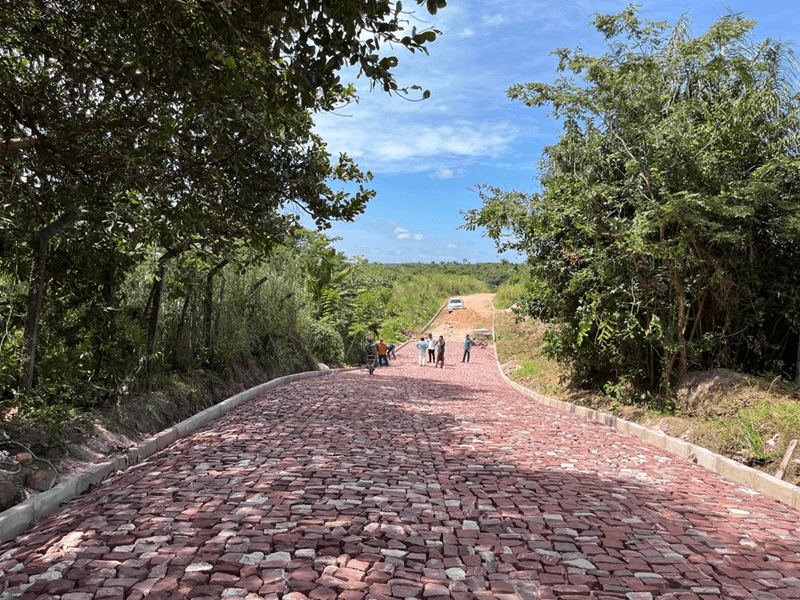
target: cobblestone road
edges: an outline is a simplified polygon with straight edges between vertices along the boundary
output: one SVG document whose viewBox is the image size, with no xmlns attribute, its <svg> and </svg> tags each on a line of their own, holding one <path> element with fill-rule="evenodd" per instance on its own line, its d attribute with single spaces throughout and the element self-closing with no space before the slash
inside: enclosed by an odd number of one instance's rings
<svg viewBox="0 0 800 600">
<path fill-rule="evenodd" d="M 271 391 L 120 474 L 36 524 L 32 530 L 0 547 L 0 598 L 59 598 L 63 600 L 150 598 L 380 599 L 531 600 L 538 598 L 679 599 L 800 599 L 800 513 L 776 501 L 724 481 L 720 476 L 610 428 L 535 404 L 502 382 L 491 349 L 474 348 L 470 364 L 460 364 L 460 341 L 453 339 L 445 369 L 417 365 L 417 351 L 410 346 L 373 376 L 354 370 L 290 384 Z"/>
</svg>

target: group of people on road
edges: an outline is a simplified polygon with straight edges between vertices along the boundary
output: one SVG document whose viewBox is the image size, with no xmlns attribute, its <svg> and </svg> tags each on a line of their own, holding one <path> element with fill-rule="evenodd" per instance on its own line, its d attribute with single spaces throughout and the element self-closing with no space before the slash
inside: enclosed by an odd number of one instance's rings
<svg viewBox="0 0 800 600">
<path fill-rule="evenodd" d="M 433 363 L 434 367 L 444 368 L 446 340 L 440 335 L 436 340 L 430 332 L 427 337 L 422 336 L 416 345 L 419 351 L 419 365 L 424 366 L 426 362 Z M 389 359 L 396 359 L 395 344 L 386 342 L 381 338 L 377 343 L 369 337 L 365 348 L 368 358 L 377 356 L 377 366 L 389 366 Z M 461 363 L 469 362 L 471 348 L 475 343 L 468 333 L 466 335 Z"/>
<path fill-rule="evenodd" d="M 419 352 L 419 366 L 425 366 L 427 353 L 427 363 L 433 363 L 434 367 L 444 368 L 445 349 L 446 343 L 444 337 L 440 335 L 438 339 L 434 339 L 433 335 L 430 332 L 427 337 L 422 336 L 417 344 Z M 471 346 L 475 343 L 467 333 L 464 343 L 464 350 L 461 362 L 469 362 Z"/>
<path fill-rule="evenodd" d="M 435 339 L 432 333 L 428 333 L 427 337 L 423 336 L 416 344 L 419 351 L 419 366 L 425 366 L 426 362 L 436 367 L 444 368 L 446 341 L 442 335 Z M 366 348 L 368 359 L 377 356 L 377 366 L 389 366 L 389 358 L 395 359 L 395 344 L 386 344 L 382 338 L 376 345 L 373 338 L 369 336 Z M 476 342 L 466 333 L 463 348 L 462 363 L 469 362 L 472 347 Z"/>
</svg>

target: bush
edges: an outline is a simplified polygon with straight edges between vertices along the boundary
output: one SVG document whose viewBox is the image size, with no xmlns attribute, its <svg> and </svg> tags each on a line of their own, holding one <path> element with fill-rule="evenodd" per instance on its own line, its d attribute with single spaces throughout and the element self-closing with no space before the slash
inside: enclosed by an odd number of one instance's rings
<svg viewBox="0 0 800 600">
<path fill-rule="evenodd" d="M 344 364 L 344 344 L 340 335 L 332 325 L 321 321 L 309 320 L 308 327 L 307 338 L 306 342 L 309 350 L 316 360 L 329 366 L 338 366 Z"/>
</svg>

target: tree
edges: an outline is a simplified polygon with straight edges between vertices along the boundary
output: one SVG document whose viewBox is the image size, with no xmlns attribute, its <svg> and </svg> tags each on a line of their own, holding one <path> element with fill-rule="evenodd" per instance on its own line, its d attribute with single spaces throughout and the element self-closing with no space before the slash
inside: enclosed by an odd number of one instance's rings
<svg viewBox="0 0 800 600">
<path fill-rule="evenodd" d="M 221 249 L 240 238 L 266 251 L 298 225 L 290 209 L 306 210 L 323 229 L 334 219 L 353 219 L 373 195 L 361 185 L 370 179 L 345 155 L 333 166 L 323 141 L 312 132 L 313 113 L 353 100 L 354 88 L 339 80 L 343 66 L 358 65 L 361 74 L 389 93 L 410 93 L 418 88 L 401 88 L 392 76 L 398 58 L 383 53 L 385 46 L 425 52 L 437 31 L 406 31 L 402 7 L 383 0 L 359 2 L 229 0 L 225 2 L 133 0 L 94 2 L 83 0 L 22 0 L 0 6 L 0 182 L 6 194 L 0 232 L 0 248 L 27 248 L 32 267 L 21 387 L 31 388 L 41 301 L 44 295 L 48 251 L 57 235 L 62 251 L 92 256 L 76 262 L 130 265 L 119 257 L 157 243 L 167 257 L 195 245 Z M 358 183 L 356 194 L 331 190 L 330 180 Z M 443 0 L 415 0 L 432 12 L 445 5 Z M 93 255 L 100 247 L 114 252 Z"/>
<path fill-rule="evenodd" d="M 752 371 L 793 371 L 784 355 L 797 347 L 800 224 L 798 138 L 798 96 L 792 68 L 793 54 L 782 43 L 770 40 L 755 44 L 749 35 L 755 23 L 734 14 L 721 17 L 705 34 L 692 39 L 685 19 L 674 26 L 640 20 L 634 7 L 613 16 L 597 15 L 593 22 L 608 44 L 606 55 L 592 58 L 581 51 L 557 50 L 559 72 L 572 72 L 554 82 L 512 86 L 508 95 L 533 107 L 548 106 L 564 126 L 558 143 L 546 148 L 541 163 L 542 194 L 529 195 L 481 186 L 482 208 L 465 214 L 467 228 L 485 227 L 501 248 L 527 253 L 532 270 L 523 312 L 552 323 L 548 341 L 551 354 L 573 365 L 577 383 L 619 391 L 629 383 L 640 390 L 671 386 L 689 369 L 721 365 Z"/>
</svg>

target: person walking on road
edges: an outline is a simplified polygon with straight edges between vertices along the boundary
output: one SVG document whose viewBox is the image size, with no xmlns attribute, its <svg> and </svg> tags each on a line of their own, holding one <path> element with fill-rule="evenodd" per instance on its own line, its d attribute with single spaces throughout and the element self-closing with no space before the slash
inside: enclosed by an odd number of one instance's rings
<svg viewBox="0 0 800 600">
<path fill-rule="evenodd" d="M 443 336 L 439 336 L 436 346 L 437 354 L 435 366 L 439 366 L 442 368 L 444 367 L 445 345 L 445 341 Z"/>
<path fill-rule="evenodd" d="M 470 351 L 471 347 L 474 343 L 474 342 L 467 333 L 464 345 L 464 352 L 462 358 L 462 363 L 469 362 L 470 358 Z"/>
<path fill-rule="evenodd" d="M 427 342 L 428 356 L 428 363 L 435 363 L 435 354 L 436 342 L 431 333 L 429 333 Z"/>
<path fill-rule="evenodd" d="M 426 341 L 424 335 L 416 345 L 417 345 L 419 352 L 419 366 L 424 366 L 425 364 L 426 353 L 428 345 Z"/>
<path fill-rule="evenodd" d="M 365 346 L 365 350 L 368 356 L 377 357 L 378 353 L 378 346 L 371 337 L 368 337 Z"/>
</svg>

